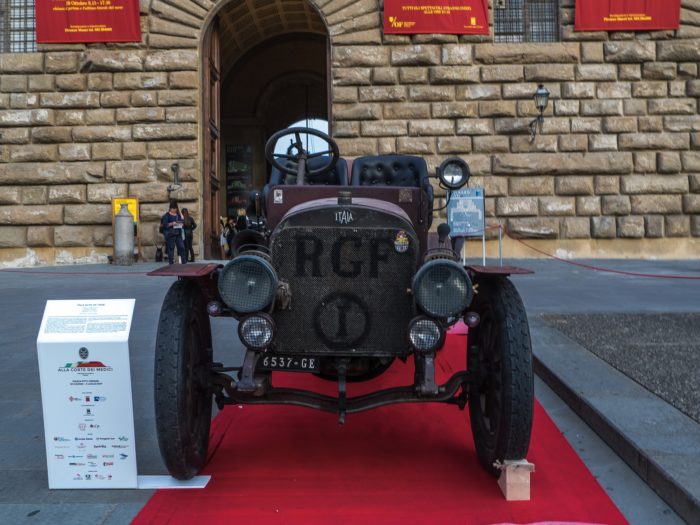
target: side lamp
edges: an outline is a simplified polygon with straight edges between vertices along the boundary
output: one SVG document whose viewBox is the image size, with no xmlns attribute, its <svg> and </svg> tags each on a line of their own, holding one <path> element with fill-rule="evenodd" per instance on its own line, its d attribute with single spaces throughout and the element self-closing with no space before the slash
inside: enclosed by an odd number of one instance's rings
<svg viewBox="0 0 700 525">
<path fill-rule="evenodd" d="M 539 115 L 528 124 L 530 137 L 529 141 L 533 142 L 538 131 L 541 133 L 544 120 L 543 114 L 548 104 L 550 93 L 542 84 L 539 84 L 534 94 L 534 99 L 535 105 L 539 113 Z"/>
</svg>

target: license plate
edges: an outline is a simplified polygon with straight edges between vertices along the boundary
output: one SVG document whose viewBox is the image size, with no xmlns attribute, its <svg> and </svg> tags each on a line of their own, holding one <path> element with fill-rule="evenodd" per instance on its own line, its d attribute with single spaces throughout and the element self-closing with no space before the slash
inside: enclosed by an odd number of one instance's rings
<svg viewBox="0 0 700 525">
<path fill-rule="evenodd" d="M 266 355 L 258 362 L 258 368 L 265 370 L 303 371 L 304 372 L 316 372 L 320 370 L 320 365 L 319 358 L 315 357 L 281 356 Z"/>
</svg>

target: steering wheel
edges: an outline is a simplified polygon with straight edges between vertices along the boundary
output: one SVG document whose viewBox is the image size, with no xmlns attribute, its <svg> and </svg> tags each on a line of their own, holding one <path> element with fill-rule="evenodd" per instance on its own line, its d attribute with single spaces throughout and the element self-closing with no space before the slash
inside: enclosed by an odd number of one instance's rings
<svg viewBox="0 0 700 525">
<path fill-rule="evenodd" d="M 328 135 L 315 129 L 304 127 L 295 127 L 281 130 L 273 134 L 266 143 L 265 152 L 266 160 L 277 169 L 285 174 L 297 176 L 297 185 L 304 184 L 305 175 L 313 176 L 331 171 L 339 159 L 339 149 L 337 143 Z M 301 134 L 308 134 L 321 139 L 327 144 L 328 149 L 314 153 L 310 153 L 304 149 Z M 275 147 L 279 140 L 287 136 L 293 136 L 285 153 L 275 153 Z M 320 166 L 310 170 L 308 164 L 308 160 L 329 155 L 329 160 Z M 295 164 L 295 168 L 282 164 L 279 159 L 284 159 Z"/>
</svg>

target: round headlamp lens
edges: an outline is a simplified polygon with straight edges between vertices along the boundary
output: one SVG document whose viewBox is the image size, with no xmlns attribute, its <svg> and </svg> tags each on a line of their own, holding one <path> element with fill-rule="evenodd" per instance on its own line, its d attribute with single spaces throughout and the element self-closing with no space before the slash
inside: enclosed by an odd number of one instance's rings
<svg viewBox="0 0 700 525">
<path fill-rule="evenodd" d="M 413 322 L 409 329 L 409 337 L 411 344 L 417 351 L 426 352 L 434 350 L 438 347 L 442 337 L 442 332 L 440 326 L 433 320 L 426 318 L 420 318 Z"/>
<path fill-rule="evenodd" d="M 276 273 L 270 263 L 261 257 L 250 255 L 239 255 L 226 265 L 219 275 L 218 286 L 220 296 L 229 308 L 238 313 L 249 313 L 261 310 L 268 306 L 275 297 L 278 281 Z"/>
<path fill-rule="evenodd" d="M 269 346 L 273 339 L 274 335 L 274 327 L 272 321 L 267 316 L 259 315 L 252 315 L 240 321 L 239 326 L 239 336 L 242 341 L 248 348 L 261 349 Z"/>
<path fill-rule="evenodd" d="M 467 184 L 470 177 L 470 171 L 466 162 L 460 158 L 456 157 L 452 157 L 445 160 L 438 168 L 438 176 L 443 185 L 450 189 L 458 189 Z"/>
<path fill-rule="evenodd" d="M 456 316 L 465 310 L 471 302 L 473 295 L 472 284 L 466 271 L 458 263 L 448 260 L 434 260 L 428 262 L 421 267 L 414 277 L 413 288 L 418 306 L 427 314 L 434 317 L 445 318 Z"/>
</svg>

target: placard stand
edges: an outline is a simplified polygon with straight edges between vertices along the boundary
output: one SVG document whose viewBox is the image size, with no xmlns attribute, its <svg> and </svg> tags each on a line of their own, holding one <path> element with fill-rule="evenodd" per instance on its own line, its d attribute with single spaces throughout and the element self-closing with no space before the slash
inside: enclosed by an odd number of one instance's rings
<svg viewBox="0 0 700 525">
<path fill-rule="evenodd" d="M 49 489 L 146 488 L 203 488 L 211 476 L 199 476 L 183 482 L 168 476 L 137 476 L 137 469 L 128 342 L 135 300 L 131 299 L 47 301 L 37 343 L 43 411 Z"/>
<path fill-rule="evenodd" d="M 447 207 L 447 218 L 451 237 L 464 239 L 481 237 L 482 257 L 482 264 L 486 266 L 486 242 L 485 197 L 484 188 L 464 188 L 451 192 Z M 499 253 L 500 266 L 503 266 L 502 253 L 502 232 L 498 227 Z M 466 265 L 466 242 L 462 241 L 460 251 L 463 265 Z"/>
<path fill-rule="evenodd" d="M 64 300 L 47 302 L 37 342 L 44 422 L 49 488 L 137 488 L 136 462 L 128 342 L 134 304 L 134 299 L 107 300 Z"/>
</svg>

